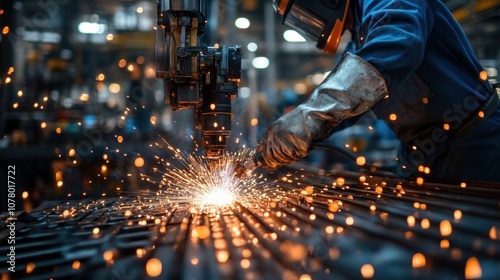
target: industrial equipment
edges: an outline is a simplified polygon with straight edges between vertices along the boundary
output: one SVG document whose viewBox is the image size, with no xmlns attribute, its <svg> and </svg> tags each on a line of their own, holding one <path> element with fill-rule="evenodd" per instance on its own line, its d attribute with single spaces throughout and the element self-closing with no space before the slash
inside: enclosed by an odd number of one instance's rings
<svg viewBox="0 0 500 280">
<path fill-rule="evenodd" d="M 241 72 L 241 46 L 207 46 L 199 44 L 199 37 L 205 33 L 207 22 L 207 1 L 195 0 L 157 0 L 157 28 L 156 43 L 157 77 L 164 80 L 165 102 L 171 106 L 174 111 L 184 109 L 194 108 L 196 115 L 196 128 L 203 132 L 202 143 L 206 158 L 210 159 L 212 163 L 216 163 L 225 152 L 227 139 L 230 135 L 231 127 L 231 99 L 236 98 Z"/>
</svg>

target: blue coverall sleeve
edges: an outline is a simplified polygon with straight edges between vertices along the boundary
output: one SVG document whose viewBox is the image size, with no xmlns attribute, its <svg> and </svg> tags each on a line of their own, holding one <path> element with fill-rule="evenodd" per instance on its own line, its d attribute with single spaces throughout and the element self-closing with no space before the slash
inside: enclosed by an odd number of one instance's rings
<svg viewBox="0 0 500 280">
<path fill-rule="evenodd" d="M 377 68 L 384 77 L 389 86 L 396 86 L 407 78 L 414 72 L 421 63 L 424 55 L 426 40 L 431 31 L 433 23 L 432 14 L 426 0 L 360 0 L 359 2 L 362 15 L 361 20 L 361 27 L 366 33 L 366 38 L 361 38 L 364 42 L 363 46 L 355 51 L 356 54 L 364 59 Z"/>
</svg>

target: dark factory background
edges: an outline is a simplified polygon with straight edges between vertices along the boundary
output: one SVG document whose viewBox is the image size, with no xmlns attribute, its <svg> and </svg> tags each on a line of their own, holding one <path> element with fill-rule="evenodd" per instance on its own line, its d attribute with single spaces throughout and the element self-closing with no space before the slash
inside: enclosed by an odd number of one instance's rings
<svg viewBox="0 0 500 280">
<path fill-rule="evenodd" d="M 154 144 L 164 140 L 189 153 L 195 148 L 191 135 L 196 139 L 200 132 L 195 129 L 192 110 L 173 112 L 164 102 L 162 82 L 155 77 L 155 45 L 156 1 L 132 0 L 18 0 L 2 0 L 0 4 L 0 118 L 1 210 L 5 212 L 7 166 L 15 165 L 18 209 L 32 209 L 45 199 L 60 197 L 103 196 L 152 187 L 141 180 L 140 174 L 152 169 L 157 156 L 168 156 L 168 150 Z M 302 101 L 333 67 L 337 58 L 318 52 L 312 42 L 303 41 L 281 24 L 272 7 L 272 1 L 254 0 L 211 0 L 207 34 L 203 37 L 207 44 L 241 45 L 243 50 L 242 74 L 238 97 L 233 102 L 233 128 L 230 142 L 239 144 L 228 146 L 229 151 L 245 146 L 255 147 L 262 133 L 272 121 Z M 476 53 L 492 79 L 497 79 L 500 59 L 500 1 L 489 0 L 444 0 L 465 30 Z M 385 126 L 367 116 L 360 124 L 335 136 L 335 144 L 375 161 L 389 162 L 394 157 L 397 143 Z M 349 164 L 333 157 L 326 158 L 314 153 L 306 159 L 320 168 L 349 168 Z"/>
</svg>

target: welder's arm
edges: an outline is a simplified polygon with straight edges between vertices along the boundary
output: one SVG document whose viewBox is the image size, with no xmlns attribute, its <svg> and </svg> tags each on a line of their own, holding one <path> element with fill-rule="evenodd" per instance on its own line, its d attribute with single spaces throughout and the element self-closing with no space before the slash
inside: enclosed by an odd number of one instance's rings
<svg viewBox="0 0 500 280">
<path fill-rule="evenodd" d="M 361 57 L 376 68 L 384 77 L 389 88 L 398 86 L 403 81 L 409 77 L 419 66 L 422 62 L 425 51 L 427 38 L 433 30 L 434 18 L 432 11 L 427 0 L 401 0 L 397 1 L 389 0 L 366 0 L 361 2 L 362 15 L 361 22 L 362 29 L 366 31 L 363 46 L 358 49 L 351 51 Z M 352 41 L 349 47 L 353 46 Z"/>
<path fill-rule="evenodd" d="M 275 168 L 281 165 L 293 163 L 306 156 L 312 141 L 327 136 L 333 128 L 345 119 L 359 115 L 367 111 L 379 100 L 388 95 L 386 84 L 384 79 L 378 71 L 371 65 L 358 56 L 349 53 L 344 55 L 336 67 L 320 85 L 313 92 L 309 99 L 287 114 L 281 117 L 271 125 L 265 133 L 259 149 L 262 153 L 263 165 L 269 168 Z"/>
</svg>

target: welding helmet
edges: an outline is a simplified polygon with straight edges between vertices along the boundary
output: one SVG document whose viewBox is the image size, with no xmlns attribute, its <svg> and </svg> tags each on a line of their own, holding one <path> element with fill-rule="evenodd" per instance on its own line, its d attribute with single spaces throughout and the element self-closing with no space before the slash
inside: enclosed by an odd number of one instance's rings
<svg viewBox="0 0 500 280">
<path fill-rule="evenodd" d="M 340 38 L 343 32 L 350 0 L 274 0 L 274 7 L 278 14 L 283 17 L 282 23 L 287 26 L 294 29 L 310 40 L 317 42 L 316 47 L 328 53 L 335 53 L 339 44 Z"/>
</svg>

